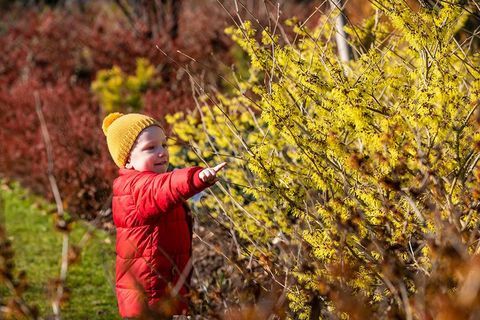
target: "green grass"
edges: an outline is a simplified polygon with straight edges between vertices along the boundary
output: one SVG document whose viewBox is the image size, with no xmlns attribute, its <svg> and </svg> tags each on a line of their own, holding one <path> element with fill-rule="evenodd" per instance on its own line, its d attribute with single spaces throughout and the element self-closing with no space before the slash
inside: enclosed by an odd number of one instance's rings
<svg viewBox="0 0 480 320">
<path fill-rule="evenodd" d="M 30 286 L 24 296 L 27 303 L 38 306 L 44 318 L 52 314 L 52 308 L 46 293 L 46 286 L 49 279 L 58 277 L 60 270 L 60 261 L 62 245 L 62 235 L 54 230 L 51 212 L 55 207 L 41 199 L 28 194 L 25 190 L 15 184 L 8 186 L 0 184 L 0 195 L 3 200 L 4 209 L 0 208 L 0 213 L 5 224 L 8 238 L 12 241 L 15 254 L 16 271 L 23 270 L 27 271 L 27 278 Z M 67 303 L 62 306 L 62 319 L 119 319 L 113 286 L 114 266 L 114 239 L 105 232 L 100 230 L 95 230 L 93 236 L 82 250 L 80 260 L 70 266 L 67 279 L 67 285 L 70 289 L 70 297 Z M 77 244 L 89 228 L 85 222 L 74 224 L 70 239 L 70 244 Z M 0 283 L 0 297 L 9 293 Z"/>
</svg>

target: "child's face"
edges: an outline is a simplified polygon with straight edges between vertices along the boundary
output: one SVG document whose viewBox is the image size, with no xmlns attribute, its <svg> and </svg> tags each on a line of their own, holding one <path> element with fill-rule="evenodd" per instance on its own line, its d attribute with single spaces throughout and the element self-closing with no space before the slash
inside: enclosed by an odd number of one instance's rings
<svg viewBox="0 0 480 320">
<path fill-rule="evenodd" d="M 150 126 L 142 131 L 138 137 L 130 153 L 129 158 L 125 167 L 128 169 L 133 169 L 139 171 L 149 171 L 159 173 L 164 173 L 167 169 L 169 161 L 169 155 L 166 146 L 166 138 L 165 134 L 161 128 L 157 126 Z"/>
</svg>

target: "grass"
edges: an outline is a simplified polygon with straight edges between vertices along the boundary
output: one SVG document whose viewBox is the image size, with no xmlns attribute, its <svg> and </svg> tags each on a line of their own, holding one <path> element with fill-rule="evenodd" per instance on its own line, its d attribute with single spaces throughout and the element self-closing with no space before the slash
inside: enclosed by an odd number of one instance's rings
<svg viewBox="0 0 480 320">
<path fill-rule="evenodd" d="M 2 218 L 6 228 L 7 236 L 12 242 L 15 254 L 16 271 L 23 270 L 27 272 L 29 287 L 24 296 L 27 303 L 38 306 L 42 317 L 47 319 L 52 313 L 52 309 L 46 293 L 48 280 L 59 276 L 60 269 L 60 262 L 62 243 L 62 235 L 54 230 L 51 212 L 56 208 L 42 199 L 30 195 L 16 184 L 9 185 L 1 184 L 0 195 L 3 200 L 4 207 L 0 212 L 4 214 Z M 67 286 L 70 290 L 69 300 L 62 307 L 62 319 L 119 319 L 114 291 L 114 238 L 103 231 L 95 230 L 92 237 L 86 244 L 81 253 L 80 260 L 69 267 Z M 81 239 L 88 229 L 87 224 L 78 222 L 74 224 L 70 239 L 70 244 L 78 244 Z M 0 297 L 9 293 L 0 283 Z"/>
</svg>

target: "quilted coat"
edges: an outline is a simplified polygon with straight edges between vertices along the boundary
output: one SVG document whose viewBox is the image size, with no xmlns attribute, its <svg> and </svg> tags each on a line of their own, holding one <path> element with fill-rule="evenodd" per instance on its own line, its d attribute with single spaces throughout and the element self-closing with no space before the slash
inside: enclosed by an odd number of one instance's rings
<svg viewBox="0 0 480 320">
<path fill-rule="evenodd" d="M 199 179 L 200 167 L 191 167 L 161 174 L 124 169 L 119 169 L 119 175 L 113 183 L 113 198 L 112 203 L 113 219 L 117 230 L 116 241 L 116 292 L 120 316 L 125 317 L 136 317 L 147 309 L 154 310 L 162 303 L 170 299 L 173 314 L 180 314 L 187 309 L 187 301 L 184 296 L 188 291 L 191 251 L 191 219 L 185 200 L 210 186 Z M 169 288 L 179 287 L 179 298 L 172 300 Z"/>
</svg>

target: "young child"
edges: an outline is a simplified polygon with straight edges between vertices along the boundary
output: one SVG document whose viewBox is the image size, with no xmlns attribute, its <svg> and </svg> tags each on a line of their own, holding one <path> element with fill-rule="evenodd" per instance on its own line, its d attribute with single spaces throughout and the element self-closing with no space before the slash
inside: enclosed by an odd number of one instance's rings
<svg viewBox="0 0 480 320">
<path fill-rule="evenodd" d="M 116 242 L 116 292 L 120 315 L 125 318 L 137 317 L 150 312 L 166 314 L 184 314 L 188 312 L 188 284 L 191 268 L 191 244 L 192 240 L 191 219 L 185 200 L 217 182 L 216 175 L 226 164 L 222 163 L 213 168 L 190 167 L 167 172 L 169 160 L 165 134 L 158 122 L 153 118 L 139 114 L 110 113 L 104 120 L 102 128 L 106 136 L 108 148 L 114 161 L 119 168 L 119 176 L 114 180 L 112 207 L 114 223 L 117 231 Z"/>
</svg>

